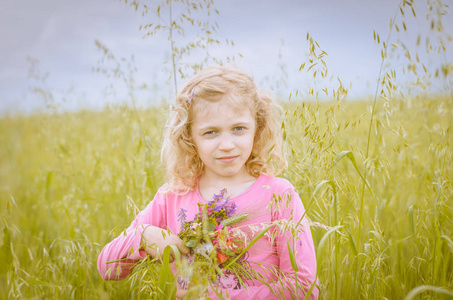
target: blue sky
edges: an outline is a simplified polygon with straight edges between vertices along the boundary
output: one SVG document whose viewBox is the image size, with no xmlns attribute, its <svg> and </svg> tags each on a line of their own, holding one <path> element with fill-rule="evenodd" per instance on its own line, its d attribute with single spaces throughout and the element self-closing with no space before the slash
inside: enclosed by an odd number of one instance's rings
<svg viewBox="0 0 453 300">
<path fill-rule="evenodd" d="M 102 55 L 95 45 L 95 39 L 107 46 L 118 59 L 125 57 L 128 62 L 132 54 L 137 71 L 133 75 L 137 83 L 147 83 L 148 89 L 136 93 L 136 102 L 141 105 L 158 104 L 163 98 L 171 102 L 173 97 L 171 84 L 168 80 L 169 45 L 165 34 L 143 39 L 138 26 L 154 21 L 152 14 L 143 17 L 123 2 L 100 0 L 93 1 L 41 0 L 5 0 L 0 9 L 0 36 L 2 43 L 0 50 L 0 112 L 21 111 L 27 112 L 46 106 L 42 96 L 31 91 L 34 86 L 52 94 L 54 103 L 64 110 L 86 108 L 99 109 L 110 103 L 118 103 L 130 101 L 127 90 L 122 82 L 92 71 L 98 65 Z M 399 1 L 385 0 L 324 0 L 316 1 L 300 0 L 274 1 L 264 0 L 258 1 L 220 0 L 213 3 L 221 14 L 212 20 L 218 22 L 220 28 L 215 34 L 222 42 L 227 38 L 235 42 L 235 46 L 212 47 L 211 54 L 222 57 L 240 53 L 244 56 L 235 62 L 254 77 L 260 87 L 281 94 L 284 98 L 297 89 L 302 97 L 315 84 L 307 73 L 298 72 L 299 67 L 307 58 L 307 31 L 328 55 L 325 60 L 330 74 L 334 76 L 332 82 L 317 83 L 317 89 L 324 85 L 330 89 L 336 88 L 338 76 L 346 86 L 352 85 L 349 99 L 361 98 L 373 94 L 380 65 L 380 49 L 373 39 L 373 29 L 383 37 L 387 37 L 389 20 L 395 13 Z M 415 8 L 418 14 L 416 19 L 406 14 L 405 20 L 409 33 L 393 34 L 393 43 L 397 38 L 411 49 L 418 34 L 427 35 L 426 1 L 416 1 Z M 39 72 L 34 72 L 41 80 L 48 74 L 44 83 L 29 77 L 30 64 L 27 57 L 38 62 Z M 421 52 L 421 60 L 433 68 L 440 63 L 440 58 L 424 56 Z M 443 17 L 444 26 L 451 35 L 453 19 L 451 13 Z M 452 48 L 447 46 L 446 60 L 451 62 L 453 57 Z M 195 52 L 188 60 L 196 61 L 201 56 Z M 404 60 L 393 62 L 397 67 L 404 64 Z M 180 79 L 179 86 L 185 81 Z"/>
</svg>

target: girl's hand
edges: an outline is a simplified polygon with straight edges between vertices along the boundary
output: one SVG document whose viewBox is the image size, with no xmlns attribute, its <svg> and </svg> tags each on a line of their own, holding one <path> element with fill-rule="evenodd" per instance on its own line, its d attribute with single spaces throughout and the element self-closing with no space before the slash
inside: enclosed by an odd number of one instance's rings
<svg viewBox="0 0 453 300">
<path fill-rule="evenodd" d="M 183 299 L 187 292 L 187 290 L 182 289 L 178 289 L 176 293 L 176 298 L 179 299 Z"/>
<path fill-rule="evenodd" d="M 192 300 L 200 299 L 201 298 L 197 295 L 193 295 L 193 292 L 192 295 L 188 295 L 187 294 L 188 290 L 182 289 L 178 289 L 176 293 L 176 297 L 177 299 Z M 187 298 L 186 296 L 187 295 Z"/>
<path fill-rule="evenodd" d="M 186 255 L 191 251 L 187 246 L 183 245 L 182 240 L 176 235 L 172 234 L 168 234 L 168 232 L 158 227 L 153 226 L 149 225 L 151 226 L 146 227 L 143 233 L 142 242 L 145 252 L 153 258 L 157 256 L 162 257 L 163 251 L 168 245 L 175 245 L 179 250 L 181 254 Z M 174 262 L 174 254 L 173 249 L 170 254 L 170 262 Z"/>
</svg>

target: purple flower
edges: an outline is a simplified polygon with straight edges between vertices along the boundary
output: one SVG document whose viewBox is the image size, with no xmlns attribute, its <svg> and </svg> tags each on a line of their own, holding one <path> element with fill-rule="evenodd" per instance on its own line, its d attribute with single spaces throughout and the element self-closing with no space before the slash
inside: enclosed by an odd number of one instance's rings
<svg viewBox="0 0 453 300">
<path fill-rule="evenodd" d="M 236 204 L 234 202 L 230 202 L 228 198 L 227 196 L 226 198 L 227 189 L 222 189 L 219 194 L 214 194 L 213 199 L 213 200 L 208 202 L 208 207 L 212 208 L 215 212 L 221 215 L 225 216 L 230 217 L 236 212 L 237 208 Z M 223 220 L 223 217 L 219 218 Z"/>
<path fill-rule="evenodd" d="M 237 207 L 236 203 L 232 202 L 228 202 L 228 201 L 227 199 L 228 204 L 227 202 L 227 207 L 226 214 L 229 218 L 230 217 L 236 212 L 237 208 Z"/>
<path fill-rule="evenodd" d="M 182 208 L 181 208 L 179 213 L 177 214 L 178 218 L 177 220 L 180 221 L 182 226 L 183 226 L 186 220 L 187 215 L 186 214 L 187 210 L 186 210 Z"/>
<path fill-rule="evenodd" d="M 220 201 L 224 199 L 224 195 L 227 193 L 227 189 L 225 188 L 220 191 L 220 194 L 214 194 L 213 198 L 214 200 L 214 202 L 216 202 Z"/>
<path fill-rule="evenodd" d="M 221 200 L 225 200 L 224 197 L 227 191 L 227 189 L 222 189 L 220 192 L 220 194 L 215 194 L 214 193 L 213 200 L 208 202 L 208 206 L 214 205 L 214 206 L 221 202 L 223 201 Z"/>
</svg>

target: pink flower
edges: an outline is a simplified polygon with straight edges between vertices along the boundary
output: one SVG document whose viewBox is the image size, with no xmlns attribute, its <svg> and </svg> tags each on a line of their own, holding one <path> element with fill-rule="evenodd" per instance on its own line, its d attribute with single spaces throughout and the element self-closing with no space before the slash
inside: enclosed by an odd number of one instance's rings
<svg viewBox="0 0 453 300">
<path fill-rule="evenodd" d="M 217 252 L 217 256 L 219 264 L 221 264 L 226 261 L 229 257 L 229 256 L 223 253 L 219 252 Z"/>
</svg>

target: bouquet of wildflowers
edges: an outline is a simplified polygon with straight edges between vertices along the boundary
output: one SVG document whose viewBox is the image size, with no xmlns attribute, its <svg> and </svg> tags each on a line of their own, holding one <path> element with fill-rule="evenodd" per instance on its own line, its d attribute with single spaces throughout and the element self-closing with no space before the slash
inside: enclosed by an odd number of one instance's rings
<svg viewBox="0 0 453 300">
<path fill-rule="evenodd" d="M 215 283 L 225 274 L 234 274 L 241 285 L 250 277 L 249 268 L 244 258 L 244 254 L 248 243 L 246 234 L 239 229 L 231 226 L 247 219 L 248 214 L 239 214 L 235 215 L 237 208 L 235 203 L 228 199 L 225 188 L 219 194 L 215 194 L 212 201 L 210 201 L 206 204 L 198 203 L 199 211 L 196 215 L 193 221 L 187 222 L 184 208 L 178 215 L 181 225 L 181 230 L 178 235 L 183 241 L 185 245 L 191 249 L 191 256 L 186 265 L 188 268 L 183 267 L 180 276 L 183 280 L 178 282 L 185 288 L 189 288 L 200 284 L 206 286 L 210 283 Z"/>
<path fill-rule="evenodd" d="M 139 292 L 158 300 L 171 298 L 175 296 L 177 287 L 188 290 L 186 297 L 197 297 L 207 293 L 210 286 L 220 299 L 224 299 L 222 288 L 247 288 L 248 280 L 256 280 L 269 287 L 276 296 L 280 295 L 284 297 L 285 281 L 280 281 L 279 285 L 272 286 L 253 265 L 257 266 L 269 274 L 273 274 L 277 277 L 283 276 L 287 278 L 292 275 L 296 281 L 295 289 L 297 290 L 298 283 L 294 274 L 280 274 L 278 269 L 247 260 L 247 251 L 255 243 L 264 236 L 274 240 L 277 229 L 271 233 L 271 228 L 277 228 L 283 231 L 290 231 L 293 237 L 297 237 L 299 230 L 299 225 L 289 220 L 281 220 L 270 223 L 239 224 L 244 221 L 249 221 L 250 213 L 236 214 L 237 208 L 236 204 L 228 199 L 226 188 L 219 193 L 215 194 L 212 201 L 205 203 L 198 203 L 198 212 L 192 221 L 186 221 L 186 210 L 181 208 L 178 214 L 178 219 L 181 223 L 181 229 L 178 235 L 186 246 L 191 249 L 191 253 L 186 257 L 180 256 L 177 248 L 173 246 L 176 255 L 174 264 L 177 270 L 177 279 L 173 274 L 169 259 L 171 248 L 167 247 L 164 251 L 162 260 L 158 257 L 152 258 L 148 256 L 135 265 L 134 271 L 129 278 L 131 285 L 138 287 Z M 284 203 L 283 197 L 275 197 L 267 208 L 279 210 Z M 294 255 L 290 250 L 291 263 L 295 272 L 297 272 L 297 267 Z"/>
</svg>

